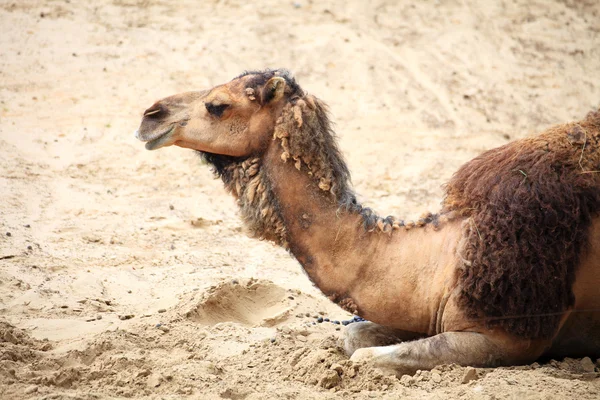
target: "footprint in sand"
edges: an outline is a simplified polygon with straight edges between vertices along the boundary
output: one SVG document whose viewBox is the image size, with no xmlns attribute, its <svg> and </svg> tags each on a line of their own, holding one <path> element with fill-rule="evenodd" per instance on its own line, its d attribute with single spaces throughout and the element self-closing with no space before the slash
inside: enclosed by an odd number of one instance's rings
<svg viewBox="0 0 600 400">
<path fill-rule="evenodd" d="M 292 315 L 292 311 L 295 306 L 293 301 L 288 297 L 289 293 L 283 288 L 269 281 L 252 279 L 245 281 L 236 280 L 224 282 L 210 288 L 185 315 L 190 320 L 203 325 L 212 325 L 222 322 L 234 322 L 249 326 L 257 326 L 270 327 L 287 321 Z"/>
</svg>

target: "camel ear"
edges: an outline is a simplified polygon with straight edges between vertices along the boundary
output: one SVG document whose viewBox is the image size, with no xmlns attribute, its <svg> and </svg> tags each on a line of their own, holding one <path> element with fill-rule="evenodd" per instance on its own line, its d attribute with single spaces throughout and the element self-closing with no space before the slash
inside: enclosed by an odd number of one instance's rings
<svg viewBox="0 0 600 400">
<path fill-rule="evenodd" d="M 266 104 L 270 102 L 276 101 L 282 98 L 285 92 L 286 82 L 284 78 L 275 76 L 270 79 L 264 86 L 262 94 L 263 104 Z"/>
</svg>

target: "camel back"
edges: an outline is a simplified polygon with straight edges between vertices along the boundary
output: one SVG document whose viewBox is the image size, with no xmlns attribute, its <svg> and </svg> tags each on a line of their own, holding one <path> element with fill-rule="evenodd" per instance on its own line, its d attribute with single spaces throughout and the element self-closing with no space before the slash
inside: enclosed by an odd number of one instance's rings
<svg viewBox="0 0 600 400">
<path fill-rule="evenodd" d="M 585 120 L 551 128 L 540 135 L 511 143 L 485 153 L 466 164 L 456 173 L 446 187 L 443 212 L 455 212 L 465 218 L 463 242 L 459 245 L 463 262 L 457 270 L 457 282 L 460 288 L 459 302 L 470 318 L 486 320 L 489 327 L 500 327 L 513 334 L 530 339 L 552 337 L 558 328 L 562 313 L 574 304 L 573 284 L 577 267 L 588 244 L 588 236 L 592 220 L 600 211 L 600 110 L 589 114 Z"/>
</svg>

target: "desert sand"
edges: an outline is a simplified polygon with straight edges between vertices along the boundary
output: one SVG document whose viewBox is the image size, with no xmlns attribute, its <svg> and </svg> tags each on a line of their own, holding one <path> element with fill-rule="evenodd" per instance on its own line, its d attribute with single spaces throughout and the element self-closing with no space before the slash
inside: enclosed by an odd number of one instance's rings
<svg viewBox="0 0 600 400">
<path fill-rule="evenodd" d="M 548 360 L 526 366 L 477 370 L 451 365 L 396 379 L 368 366 L 351 364 L 339 346 L 345 327 L 328 323 L 314 323 L 319 316 L 340 320 L 351 318 L 312 287 L 296 261 L 280 248 L 246 237 L 233 200 L 193 151 L 173 147 L 149 153 L 133 136 L 144 110 L 158 99 L 183 91 L 206 88 L 229 80 L 244 70 L 283 67 L 292 71 L 303 88 L 328 103 L 360 200 L 382 214 L 408 218 L 439 209 L 443 184 L 460 165 L 485 150 L 582 116 L 600 106 L 600 3 L 596 0 L 536 1 L 287 1 L 47 0 L 0 0 L 0 398 L 5 399 L 109 399 L 132 398 L 169 399 L 401 399 L 600 399 L 599 359 Z"/>
</svg>

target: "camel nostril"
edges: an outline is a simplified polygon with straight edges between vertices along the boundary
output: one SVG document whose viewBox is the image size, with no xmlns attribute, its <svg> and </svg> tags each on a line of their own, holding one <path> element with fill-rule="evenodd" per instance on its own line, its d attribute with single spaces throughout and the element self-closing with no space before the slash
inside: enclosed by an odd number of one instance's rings
<svg viewBox="0 0 600 400">
<path fill-rule="evenodd" d="M 145 117 L 159 118 L 164 117 L 167 113 L 167 108 L 162 105 L 158 103 L 155 103 L 154 105 L 146 110 L 143 115 Z"/>
</svg>

